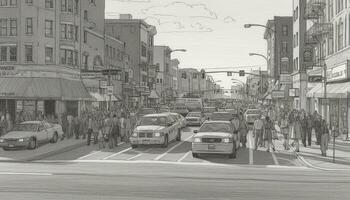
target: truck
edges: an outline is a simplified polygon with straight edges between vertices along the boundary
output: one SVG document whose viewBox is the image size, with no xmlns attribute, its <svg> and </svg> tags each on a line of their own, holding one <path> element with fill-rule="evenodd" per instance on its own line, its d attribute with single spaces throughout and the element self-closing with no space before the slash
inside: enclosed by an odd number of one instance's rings
<svg viewBox="0 0 350 200">
<path fill-rule="evenodd" d="M 176 100 L 176 104 L 181 105 L 185 105 L 187 108 L 189 112 L 196 111 L 200 111 L 200 113 L 203 109 L 203 102 L 202 98 L 177 98 Z"/>
</svg>

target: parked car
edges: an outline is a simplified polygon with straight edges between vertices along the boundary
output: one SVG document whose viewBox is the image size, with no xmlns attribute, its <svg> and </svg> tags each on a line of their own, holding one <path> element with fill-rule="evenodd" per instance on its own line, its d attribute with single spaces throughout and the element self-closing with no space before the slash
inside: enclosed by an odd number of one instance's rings
<svg viewBox="0 0 350 200">
<path fill-rule="evenodd" d="M 260 110 L 256 109 L 248 109 L 244 114 L 245 119 L 248 124 L 253 124 L 256 119 L 258 119 L 261 113 Z"/>
<path fill-rule="evenodd" d="M 45 143 L 57 143 L 58 139 L 63 137 L 63 133 L 61 125 L 49 123 L 45 121 L 28 121 L 15 125 L 12 130 L 0 138 L 0 146 L 5 150 L 24 148 L 32 150 L 37 148 L 41 145 Z"/>
<path fill-rule="evenodd" d="M 228 121 L 205 121 L 198 131 L 196 130 L 194 131 L 195 135 L 192 144 L 192 153 L 193 157 L 197 158 L 201 154 L 222 154 L 229 155 L 230 158 L 236 158 L 236 152 L 239 146 L 238 134 L 233 134 L 233 128 L 232 124 Z"/>
<path fill-rule="evenodd" d="M 174 140 L 181 141 L 181 129 L 178 121 L 173 118 L 170 113 L 162 113 L 160 114 L 152 114 L 141 117 L 140 121 L 137 122 L 136 127 L 133 132 L 130 138 L 130 141 L 132 148 L 136 148 L 140 145 L 151 145 L 158 144 L 165 148 L 168 146 L 169 142 L 176 141 Z"/>
<path fill-rule="evenodd" d="M 200 112 L 191 112 L 187 114 L 186 119 L 187 125 L 194 125 L 201 126 L 202 124 L 205 120 L 204 115 Z"/>
<path fill-rule="evenodd" d="M 187 126 L 186 119 L 187 118 L 185 118 L 181 115 L 177 113 L 170 113 L 173 117 L 177 119 L 179 123 L 181 128 L 185 128 Z"/>
</svg>

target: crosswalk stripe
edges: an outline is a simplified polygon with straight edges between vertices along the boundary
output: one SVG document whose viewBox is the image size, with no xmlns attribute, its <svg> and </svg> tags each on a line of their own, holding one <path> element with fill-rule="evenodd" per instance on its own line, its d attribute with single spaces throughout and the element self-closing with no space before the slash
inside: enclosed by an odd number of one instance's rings
<svg viewBox="0 0 350 200">
<path fill-rule="evenodd" d="M 132 160 L 143 155 L 145 154 L 143 153 L 146 153 L 152 150 L 152 148 L 151 148 L 147 150 L 142 153 L 140 153 L 134 156 L 127 159 L 128 160 Z"/>
<path fill-rule="evenodd" d="M 277 158 L 273 150 L 272 152 L 271 150 L 271 154 L 274 161 L 275 165 L 279 165 L 279 163 Z"/>
<path fill-rule="evenodd" d="M 155 158 L 154 160 L 157 161 L 164 157 L 166 155 L 171 151 L 173 150 L 184 143 L 185 142 L 192 138 L 193 136 L 192 134 L 191 136 L 187 138 L 183 141 L 177 144 L 171 148 L 169 149 L 164 153 Z"/>
<path fill-rule="evenodd" d="M 179 159 L 178 158 L 177 162 L 181 162 L 193 151 L 189 151 Z"/>
<path fill-rule="evenodd" d="M 254 146 L 252 134 L 252 131 L 250 131 L 249 135 L 248 133 L 249 147 L 249 165 L 253 165 L 253 150 Z"/>
<path fill-rule="evenodd" d="M 84 156 L 78 158 L 78 160 L 84 159 L 93 155 L 100 153 L 102 151 L 93 151 L 93 152 Z"/>
<path fill-rule="evenodd" d="M 132 149 L 131 147 L 128 148 L 121 151 L 108 156 L 103 158 L 102 160 L 106 160 L 110 158 L 123 153 L 128 151 Z"/>
</svg>

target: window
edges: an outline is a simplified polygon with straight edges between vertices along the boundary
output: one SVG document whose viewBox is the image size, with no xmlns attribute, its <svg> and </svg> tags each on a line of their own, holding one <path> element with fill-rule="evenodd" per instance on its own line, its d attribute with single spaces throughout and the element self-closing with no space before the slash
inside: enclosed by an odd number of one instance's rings
<svg viewBox="0 0 350 200">
<path fill-rule="evenodd" d="M 125 83 L 128 83 L 129 81 L 129 73 L 127 72 L 125 72 Z"/>
<path fill-rule="evenodd" d="M 31 18 L 26 18 L 26 34 L 33 34 L 33 19 Z"/>
<path fill-rule="evenodd" d="M 74 30 L 75 34 L 75 41 L 78 41 L 79 37 L 79 27 L 77 26 L 75 26 L 75 32 Z"/>
<path fill-rule="evenodd" d="M 0 49 L 0 61 L 7 61 L 7 46 L 1 46 Z"/>
<path fill-rule="evenodd" d="M 87 70 L 88 70 L 88 55 L 83 55 L 83 61 L 82 59 L 84 69 Z"/>
<path fill-rule="evenodd" d="M 66 64 L 66 50 L 62 49 L 60 51 L 60 64 Z"/>
<path fill-rule="evenodd" d="M 16 6 L 17 4 L 17 0 L 9 0 L 10 4 L 10 6 Z"/>
<path fill-rule="evenodd" d="M 66 12 L 67 10 L 67 0 L 61 0 L 61 10 L 62 12 Z"/>
<path fill-rule="evenodd" d="M 282 28 L 282 32 L 283 36 L 288 36 L 288 26 L 287 25 L 283 25 Z"/>
<path fill-rule="evenodd" d="M 86 10 L 84 10 L 84 20 L 88 20 L 88 11 Z"/>
<path fill-rule="evenodd" d="M 300 45 L 299 44 L 299 34 L 300 33 L 296 32 L 296 46 Z"/>
<path fill-rule="evenodd" d="M 16 36 L 17 34 L 17 19 L 11 19 L 10 22 L 10 36 Z"/>
<path fill-rule="evenodd" d="M 75 40 L 76 33 L 75 35 L 73 31 L 77 29 L 71 24 L 61 24 L 61 39 Z"/>
<path fill-rule="evenodd" d="M 45 47 L 45 62 L 48 63 L 53 63 L 53 48 L 51 47 Z"/>
<path fill-rule="evenodd" d="M 334 15 L 334 11 L 333 0 L 328 0 L 328 21 L 332 21 L 330 20 L 332 19 Z"/>
<path fill-rule="evenodd" d="M 66 39 L 74 40 L 73 39 L 73 35 L 74 29 L 73 25 L 67 25 L 67 38 Z"/>
<path fill-rule="evenodd" d="M 67 62 L 68 65 L 73 65 L 73 51 L 69 50 L 66 50 Z"/>
<path fill-rule="evenodd" d="M 83 41 L 84 39 L 84 43 L 87 43 L 87 31 L 84 31 L 84 35 L 82 36 L 84 36 Z"/>
<path fill-rule="evenodd" d="M 61 24 L 61 39 L 66 39 L 67 37 L 66 32 L 67 34 L 67 24 Z"/>
<path fill-rule="evenodd" d="M 66 49 L 61 49 L 60 52 L 60 64 L 74 66 L 78 65 L 78 56 L 77 52 L 72 50 Z"/>
<path fill-rule="evenodd" d="M 116 57 L 116 49 L 114 47 L 112 51 L 113 53 L 112 54 L 112 58 L 115 59 Z"/>
<path fill-rule="evenodd" d="M 295 21 L 298 20 L 299 16 L 299 9 L 300 8 L 296 7 L 295 14 Z"/>
<path fill-rule="evenodd" d="M 344 48 L 344 24 L 341 18 L 340 19 L 338 25 L 338 50 L 340 50 Z"/>
<path fill-rule="evenodd" d="M 67 11 L 71 13 L 73 13 L 73 1 L 72 0 L 68 0 L 68 4 Z"/>
<path fill-rule="evenodd" d="M 328 55 L 333 54 L 334 50 L 333 38 L 328 38 Z"/>
<path fill-rule="evenodd" d="M 296 61 L 296 71 L 300 70 L 299 69 L 299 60 L 297 56 Z"/>
<path fill-rule="evenodd" d="M 33 62 L 33 46 L 31 45 L 25 45 L 25 61 L 28 62 Z"/>
<path fill-rule="evenodd" d="M 51 20 L 45 20 L 45 36 L 48 37 L 53 37 L 53 21 Z"/>
<path fill-rule="evenodd" d="M 25 2 L 28 6 L 32 6 L 33 4 L 33 0 L 25 0 Z"/>
<path fill-rule="evenodd" d="M 9 49 L 10 57 L 10 61 L 15 62 L 17 61 L 17 46 L 10 46 Z"/>
<path fill-rule="evenodd" d="M 45 8 L 53 8 L 53 0 L 45 0 Z"/>
<path fill-rule="evenodd" d="M 0 36 L 7 36 L 7 19 L 0 19 Z"/>
<path fill-rule="evenodd" d="M 74 0 L 75 4 L 74 6 L 74 10 L 75 14 L 79 14 L 79 0 Z"/>
<path fill-rule="evenodd" d="M 282 56 L 286 56 L 286 55 L 288 51 L 288 43 L 286 42 L 282 42 L 281 44 L 281 48 Z"/>
<path fill-rule="evenodd" d="M 141 56 L 143 57 L 147 57 L 147 52 L 146 47 L 143 43 L 141 46 Z"/>
<path fill-rule="evenodd" d="M 336 0 L 336 12 L 337 14 L 343 10 L 344 8 L 343 0 Z"/>
</svg>

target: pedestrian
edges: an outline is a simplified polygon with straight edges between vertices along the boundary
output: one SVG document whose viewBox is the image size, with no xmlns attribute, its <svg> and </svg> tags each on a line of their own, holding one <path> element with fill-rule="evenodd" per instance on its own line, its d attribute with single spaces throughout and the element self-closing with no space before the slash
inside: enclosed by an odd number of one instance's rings
<svg viewBox="0 0 350 200">
<path fill-rule="evenodd" d="M 111 114 L 107 115 L 106 114 L 106 118 L 104 122 L 104 130 L 105 138 L 106 138 L 108 143 L 108 147 L 111 149 L 114 148 L 114 139 L 112 137 L 113 121 Z"/>
<path fill-rule="evenodd" d="M 321 133 L 320 135 L 321 129 L 320 131 L 322 119 L 320 115 L 319 115 L 316 110 L 314 113 L 314 124 L 313 122 L 314 126 L 315 133 L 316 139 L 316 145 L 320 145 L 321 137 Z"/>
<path fill-rule="evenodd" d="M 320 131 L 321 139 L 320 143 L 321 155 L 325 157 L 328 155 L 326 153 L 328 148 L 329 134 L 329 129 L 327 123 L 325 119 L 324 118 L 321 122 L 321 126 Z"/>
<path fill-rule="evenodd" d="M 61 139 L 62 141 L 65 137 L 68 138 L 68 122 L 67 117 L 65 113 L 62 113 L 61 118 L 62 127 L 63 133 L 63 137 Z"/>
<path fill-rule="evenodd" d="M 80 137 L 80 120 L 79 116 L 75 116 L 73 120 L 73 124 L 74 128 L 75 139 L 79 139 Z"/>
<path fill-rule="evenodd" d="M 307 126 L 308 120 L 306 114 L 303 112 L 302 112 L 300 120 L 301 120 L 301 129 L 302 143 L 305 148 L 306 146 L 307 130 Z"/>
<path fill-rule="evenodd" d="M 97 144 L 98 140 L 98 136 L 100 132 L 101 128 L 100 130 L 101 125 L 100 127 L 100 121 L 99 117 L 95 116 L 94 117 L 92 121 L 92 126 L 93 140 L 94 142 L 92 143 Z M 102 134 L 102 131 L 101 132 Z"/>
<path fill-rule="evenodd" d="M 5 116 L 4 115 L 0 115 L 0 136 L 2 136 L 6 134 L 7 132 L 7 124 L 5 118 Z"/>
<path fill-rule="evenodd" d="M 240 127 L 241 141 L 243 148 L 246 148 L 247 138 L 248 131 L 248 127 L 244 117 L 243 116 L 242 112 L 240 115 Z"/>
<path fill-rule="evenodd" d="M 237 138 L 239 142 L 240 140 L 240 121 L 238 117 L 239 116 L 235 114 L 234 116 L 233 114 L 232 126 L 233 124 L 233 133 L 237 135 Z"/>
<path fill-rule="evenodd" d="M 83 141 L 85 138 L 86 140 L 86 137 L 88 129 L 87 124 L 88 126 L 87 121 L 87 116 L 85 112 L 82 115 L 80 122 L 80 133 L 82 136 Z"/>
<path fill-rule="evenodd" d="M 91 142 L 91 137 L 93 133 L 93 120 L 92 115 L 90 115 L 88 116 L 87 129 L 87 145 L 89 146 Z"/>
<path fill-rule="evenodd" d="M 288 118 L 287 120 L 288 116 L 289 115 L 283 115 L 280 123 L 281 132 L 284 137 L 284 148 L 285 150 L 289 150 L 289 133 Z"/>
<path fill-rule="evenodd" d="M 259 117 L 254 121 L 253 130 L 254 135 L 255 139 L 255 150 L 259 149 L 258 148 L 258 142 L 260 142 L 261 138 L 261 136 L 263 133 L 264 124 L 261 118 L 261 115 L 259 115 Z"/>
<path fill-rule="evenodd" d="M 121 114 L 120 123 L 120 133 L 123 141 L 126 142 L 127 142 L 126 133 L 126 127 L 125 118 L 125 114 L 123 113 Z"/>
<path fill-rule="evenodd" d="M 300 116 L 297 115 L 295 118 L 295 120 L 293 124 L 293 132 L 291 138 L 292 140 L 293 138 L 293 143 L 296 147 L 295 151 L 298 152 L 299 152 L 299 143 L 301 139 L 301 133 L 302 129 L 300 120 Z"/>
<path fill-rule="evenodd" d="M 73 127 L 73 121 L 74 117 L 70 114 L 67 115 L 68 127 L 67 133 L 68 137 L 66 138 L 70 139 L 73 135 L 73 130 L 74 132 Z"/>
<path fill-rule="evenodd" d="M 267 152 L 270 152 L 270 148 L 272 148 L 273 151 L 275 151 L 275 147 L 272 140 L 272 131 L 274 131 L 275 130 L 273 122 L 271 121 L 269 116 L 266 116 L 265 120 L 264 129 L 264 140 L 267 141 Z"/>
<path fill-rule="evenodd" d="M 113 114 L 113 122 L 112 135 L 114 142 L 114 144 L 117 148 L 118 144 L 118 138 L 120 138 L 120 132 L 119 119 L 118 119 L 116 114 Z"/>
<path fill-rule="evenodd" d="M 310 113 L 307 118 L 307 127 L 306 131 L 307 139 L 308 146 L 311 146 L 312 136 L 313 121 L 312 116 Z"/>
</svg>

